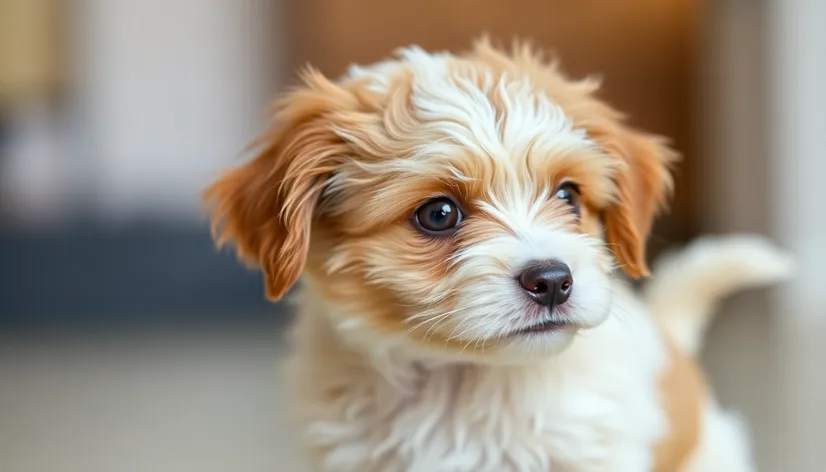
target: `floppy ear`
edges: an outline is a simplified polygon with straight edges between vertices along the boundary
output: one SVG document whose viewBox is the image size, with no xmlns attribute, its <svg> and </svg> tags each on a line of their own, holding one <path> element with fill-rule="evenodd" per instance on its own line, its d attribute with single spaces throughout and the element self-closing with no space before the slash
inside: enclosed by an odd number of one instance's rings
<svg viewBox="0 0 826 472">
<path fill-rule="evenodd" d="M 632 277 L 637 278 L 649 275 L 646 259 L 646 243 L 654 218 L 664 205 L 673 185 L 673 181 L 669 171 L 670 165 L 678 156 L 667 144 L 663 138 L 642 133 L 615 122 L 611 125 L 593 133 L 594 137 L 606 152 L 622 160 L 623 164 L 616 178 L 617 194 L 615 202 L 607 208 L 604 215 L 607 239 L 617 260 L 625 272 Z"/>
<path fill-rule="evenodd" d="M 256 140 L 257 155 L 248 163 L 229 171 L 205 191 L 205 200 L 212 209 L 212 230 L 219 247 L 228 242 L 234 242 L 240 258 L 252 265 L 261 267 L 265 276 L 267 297 L 273 300 L 281 298 L 297 280 L 303 269 L 308 252 L 313 215 L 327 178 L 338 164 L 337 160 L 345 152 L 342 141 L 333 132 L 330 122 L 331 115 L 353 105 L 353 97 L 312 69 L 302 75 L 303 86 L 277 102 L 273 125 Z"/>
</svg>

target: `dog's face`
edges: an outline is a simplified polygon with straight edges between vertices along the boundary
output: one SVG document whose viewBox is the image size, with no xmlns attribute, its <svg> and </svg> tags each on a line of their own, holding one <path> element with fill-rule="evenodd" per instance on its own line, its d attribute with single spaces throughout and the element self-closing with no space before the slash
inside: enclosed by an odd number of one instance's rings
<svg viewBox="0 0 826 472">
<path fill-rule="evenodd" d="M 269 297 L 279 299 L 304 271 L 313 294 L 324 298 L 348 328 L 401 340 L 411 346 L 480 359 L 517 359 L 561 351 L 580 329 L 597 326 L 608 316 L 611 303 L 610 273 L 616 265 L 635 278 L 646 274 L 644 244 L 653 216 L 661 205 L 670 182 L 667 166 L 672 154 L 658 139 L 626 128 L 618 113 L 591 96 L 597 86 L 591 81 L 572 82 L 524 48 L 508 56 L 483 43 L 467 55 L 429 54 L 414 48 L 400 52 L 398 59 L 353 71 L 336 85 L 311 71 L 303 76 L 304 85 L 281 100 L 273 128 L 261 138 L 261 152 L 254 160 L 228 173 L 209 189 L 220 241 L 234 240 L 242 257 L 264 269 Z"/>
</svg>

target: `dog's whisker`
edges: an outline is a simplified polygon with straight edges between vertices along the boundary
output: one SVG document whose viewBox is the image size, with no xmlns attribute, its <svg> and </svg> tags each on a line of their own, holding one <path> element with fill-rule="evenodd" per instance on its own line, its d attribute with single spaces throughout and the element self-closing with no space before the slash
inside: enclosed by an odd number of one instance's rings
<svg viewBox="0 0 826 472">
<path fill-rule="evenodd" d="M 429 323 L 435 323 L 451 315 L 449 312 L 434 317 L 425 319 L 419 322 L 408 329 L 408 333 L 413 333 L 419 328 Z"/>
</svg>

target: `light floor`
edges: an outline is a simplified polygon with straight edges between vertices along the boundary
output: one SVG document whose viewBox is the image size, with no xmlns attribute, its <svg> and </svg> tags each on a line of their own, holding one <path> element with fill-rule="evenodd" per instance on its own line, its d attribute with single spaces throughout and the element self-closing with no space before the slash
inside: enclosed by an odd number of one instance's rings
<svg viewBox="0 0 826 472">
<path fill-rule="evenodd" d="M 5 339 L 0 344 L 0 472 L 299 472 L 289 431 L 283 426 L 280 401 L 282 392 L 278 370 L 280 351 L 277 333 L 262 330 L 257 332 L 84 336 L 71 339 Z"/>
<path fill-rule="evenodd" d="M 306 472 L 296 463 L 296 435 L 284 426 L 282 400 L 283 378 L 278 371 L 283 348 L 279 331 L 268 326 L 249 329 L 223 330 L 65 337 L 0 337 L 0 472 Z M 782 448 L 778 447 L 776 386 L 778 349 L 771 342 L 772 316 L 743 312 L 723 315 L 712 331 L 705 355 L 716 392 L 724 403 L 736 406 L 751 422 L 756 455 L 761 470 L 783 470 Z"/>
</svg>

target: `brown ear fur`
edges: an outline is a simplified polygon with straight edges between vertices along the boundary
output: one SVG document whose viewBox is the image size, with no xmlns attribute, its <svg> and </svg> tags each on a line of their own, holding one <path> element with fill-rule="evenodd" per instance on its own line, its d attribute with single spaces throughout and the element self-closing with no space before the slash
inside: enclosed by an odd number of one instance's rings
<svg viewBox="0 0 826 472">
<path fill-rule="evenodd" d="M 592 134 L 606 152 L 623 160 L 625 164 L 617 177 L 618 195 L 615 203 L 605 211 L 605 220 L 607 240 L 623 270 L 630 276 L 637 278 L 649 275 L 646 259 L 646 243 L 654 218 L 665 203 L 673 184 L 669 169 L 670 164 L 677 159 L 677 154 L 667 146 L 665 140 L 659 137 L 642 133 L 615 122 L 613 126 L 592 132 Z"/>
<path fill-rule="evenodd" d="M 260 150 L 251 161 L 228 172 L 205 191 L 205 200 L 212 208 L 213 233 L 218 245 L 234 241 L 239 256 L 249 264 L 260 266 L 265 274 L 267 296 L 274 300 L 281 298 L 297 280 L 303 270 L 310 243 L 310 232 L 314 211 L 327 178 L 337 165 L 336 158 L 343 154 L 342 143 L 331 129 L 329 118 L 331 113 L 342 111 L 353 104 L 353 97 L 312 69 L 301 76 L 305 86 L 290 93 L 277 103 L 273 125 L 253 145 Z"/>
</svg>

